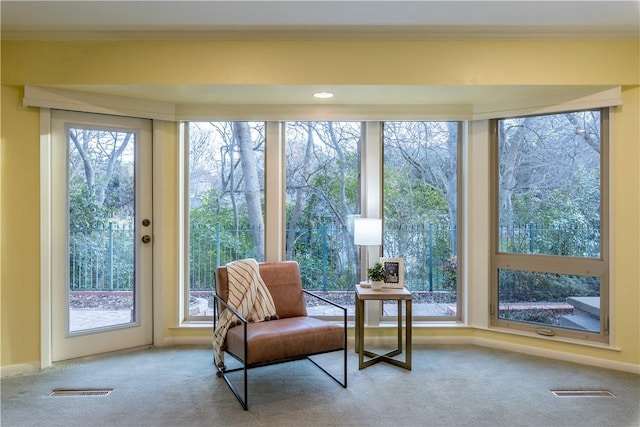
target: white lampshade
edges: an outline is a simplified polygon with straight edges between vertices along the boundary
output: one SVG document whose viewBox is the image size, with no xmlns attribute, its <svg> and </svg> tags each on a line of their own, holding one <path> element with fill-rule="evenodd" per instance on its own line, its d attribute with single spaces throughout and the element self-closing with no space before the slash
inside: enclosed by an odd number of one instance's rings
<svg viewBox="0 0 640 427">
<path fill-rule="evenodd" d="M 382 220 L 377 218 L 356 218 L 354 221 L 354 244 L 358 245 L 373 246 L 382 244 Z"/>
</svg>

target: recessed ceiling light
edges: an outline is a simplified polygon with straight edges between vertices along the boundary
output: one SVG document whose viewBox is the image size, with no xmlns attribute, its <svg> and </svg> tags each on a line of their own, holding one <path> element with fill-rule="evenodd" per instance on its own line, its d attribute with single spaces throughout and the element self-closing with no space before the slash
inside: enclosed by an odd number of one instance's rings
<svg viewBox="0 0 640 427">
<path fill-rule="evenodd" d="M 333 93 L 327 92 L 317 92 L 312 95 L 316 98 L 325 99 L 331 98 L 335 95 Z"/>
</svg>

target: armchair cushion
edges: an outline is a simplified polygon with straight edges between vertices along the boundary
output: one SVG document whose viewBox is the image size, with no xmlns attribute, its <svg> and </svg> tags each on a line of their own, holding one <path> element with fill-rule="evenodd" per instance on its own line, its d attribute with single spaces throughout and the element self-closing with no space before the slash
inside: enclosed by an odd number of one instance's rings
<svg viewBox="0 0 640 427">
<path fill-rule="evenodd" d="M 300 316 L 273 321 L 250 324 L 247 329 L 247 341 L 249 348 L 249 357 L 245 360 L 244 349 L 244 334 L 242 325 L 231 328 L 227 333 L 226 350 L 249 365 L 296 358 L 303 356 L 342 349 L 344 345 L 344 330 L 342 326 L 307 316 Z"/>
<path fill-rule="evenodd" d="M 294 261 L 285 261 L 281 262 L 260 263 L 259 268 L 260 274 L 270 293 L 276 308 L 276 313 L 279 319 L 301 316 L 307 316 L 298 263 Z M 227 301 L 229 289 L 228 288 L 228 275 L 226 267 L 222 266 L 216 269 L 216 293 L 222 300 Z M 220 313 L 224 307 L 219 306 Z"/>
</svg>

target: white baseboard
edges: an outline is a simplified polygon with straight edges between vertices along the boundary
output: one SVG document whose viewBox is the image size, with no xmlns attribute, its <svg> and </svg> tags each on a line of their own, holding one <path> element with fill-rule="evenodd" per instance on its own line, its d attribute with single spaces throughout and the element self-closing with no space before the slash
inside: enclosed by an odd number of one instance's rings
<svg viewBox="0 0 640 427">
<path fill-rule="evenodd" d="M 161 343 L 154 344 L 159 347 L 169 346 L 192 345 L 212 345 L 212 339 L 210 335 L 209 336 L 197 337 L 174 337 L 164 338 Z"/>
<path fill-rule="evenodd" d="M 41 371 L 41 365 L 39 361 L 32 362 L 12 365 L 2 366 L 0 369 L 0 377 L 2 377 L 32 372 Z"/>
<path fill-rule="evenodd" d="M 456 337 L 439 337 L 413 336 L 413 344 L 452 345 L 474 345 L 536 356 L 546 358 L 576 363 L 596 367 L 615 370 L 640 375 L 640 365 L 621 362 L 552 350 L 484 338 L 466 336 Z M 168 346 L 211 345 L 211 336 L 203 337 L 177 337 L 165 338 L 162 342 L 154 344 L 159 347 Z M 26 363 L 1 367 L 1 377 L 36 371 L 40 370 L 40 362 Z M 392 346 L 396 343 L 396 337 L 367 337 L 367 344 L 373 346 L 379 345 Z M 348 341 L 348 346 L 354 349 L 354 336 L 349 336 Z"/>
<path fill-rule="evenodd" d="M 478 346 L 504 350 L 518 353 L 522 353 L 545 358 L 564 361 L 596 367 L 632 373 L 640 376 L 640 365 L 637 365 L 588 356 L 546 349 L 537 347 L 511 343 L 483 338 L 471 338 L 471 343 Z"/>
<path fill-rule="evenodd" d="M 544 358 L 564 361 L 596 367 L 626 372 L 640 375 L 640 365 L 621 362 L 547 349 L 531 346 L 509 343 L 502 341 L 468 336 L 456 337 L 439 337 L 413 336 L 413 345 L 420 344 L 427 344 L 472 345 L 531 355 Z M 376 346 L 395 346 L 397 337 L 376 337 L 367 337 L 367 345 Z M 354 340 L 352 336 L 349 340 L 350 345 L 354 346 Z"/>
</svg>

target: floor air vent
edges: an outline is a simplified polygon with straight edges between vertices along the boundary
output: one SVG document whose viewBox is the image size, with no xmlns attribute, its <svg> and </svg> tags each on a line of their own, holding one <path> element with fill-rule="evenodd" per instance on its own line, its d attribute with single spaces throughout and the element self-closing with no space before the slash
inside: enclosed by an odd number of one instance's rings
<svg viewBox="0 0 640 427">
<path fill-rule="evenodd" d="M 616 397 L 611 391 L 607 390 L 551 390 L 552 393 L 558 397 Z"/>
<path fill-rule="evenodd" d="M 50 397 L 70 397 L 74 396 L 78 397 L 91 396 L 106 396 L 110 394 L 114 389 L 56 389 L 51 392 Z"/>
</svg>

